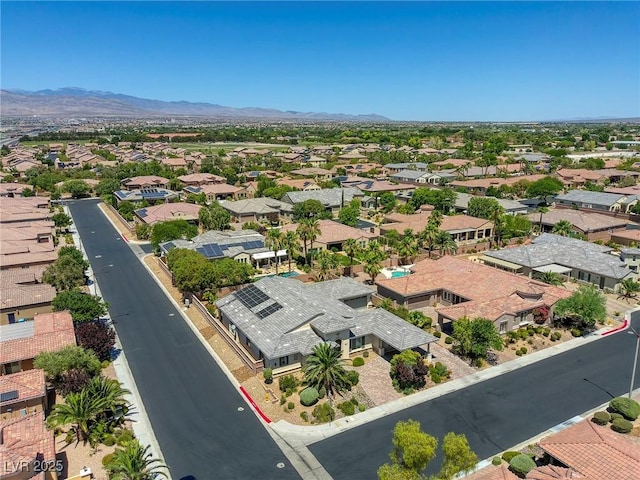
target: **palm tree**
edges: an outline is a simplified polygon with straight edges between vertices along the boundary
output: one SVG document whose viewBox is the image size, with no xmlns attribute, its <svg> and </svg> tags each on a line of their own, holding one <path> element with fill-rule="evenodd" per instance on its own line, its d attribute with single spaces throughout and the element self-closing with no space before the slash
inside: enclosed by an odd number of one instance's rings
<svg viewBox="0 0 640 480">
<path fill-rule="evenodd" d="M 153 458 L 148 446 L 144 447 L 135 439 L 124 444 L 122 448 L 117 448 L 105 466 L 109 474 L 109 479 L 120 480 L 151 480 L 161 476 L 167 478 L 167 474 L 163 470 L 169 468 L 159 460 Z"/>
<path fill-rule="evenodd" d="M 266 246 L 272 250 L 274 254 L 276 271 L 276 276 L 278 273 L 278 251 L 282 249 L 283 241 L 283 235 L 280 229 L 272 228 L 267 231 L 266 239 Z"/>
<path fill-rule="evenodd" d="M 547 213 L 549 210 L 548 208 L 544 206 L 540 206 L 537 210 L 540 214 L 539 221 L 539 233 L 542 234 L 542 230 L 543 214 Z"/>
<path fill-rule="evenodd" d="M 341 352 L 339 348 L 328 343 L 322 343 L 314 347 L 312 354 L 307 357 L 305 364 L 302 368 L 304 375 L 304 383 L 319 389 L 324 388 L 330 401 L 334 393 L 340 394 L 349 388 L 350 384 L 341 356 Z"/>
<path fill-rule="evenodd" d="M 91 380 L 87 386 L 86 389 L 90 396 L 97 398 L 104 399 L 108 409 L 114 412 L 118 409 L 129 406 L 129 402 L 124 397 L 130 393 L 129 390 L 122 388 L 122 384 L 116 380 L 108 378 L 98 375 Z"/>
<path fill-rule="evenodd" d="M 320 234 L 320 229 L 318 225 L 318 221 L 315 219 L 305 219 L 300 221 L 296 231 L 299 237 L 303 242 L 305 260 L 305 264 L 309 265 L 308 251 L 307 246 L 309 241 L 313 249 L 313 243 Z"/>
<path fill-rule="evenodd" d="M 84 443 L 89 438 L 92 422 L 109 408 L 109 400 L 106 398 L 93 396 L 86 388 L 77 393 L 70 393 L 66 398 L 64 404 L 59 404 L 55 405 L 51 413 L 47 419 L 47 423 L 51 426 L 57 426 L 71 424 L 76 436 L 78 444 L 82 440 Z"/>
<path fill-rule="evenodd" d="M 286 249 L 287 253 L 289 273 L 291 273 L 291 258 L 296 256 L 299 251 L 299 239 L 297 233 L 294 231 L 287 231 L 282 240 L 282 248 Z"/>
<path fill-rule="evenodd" d="M 437 235 L 435 240 L 435 244 L 439 250 L 440 255 L 445 255 L 448 253 L 455 254 L 457 251 L 457 245 L 452 236 L 447 232 L 443 231 L 439 231 Z"/>
<path fill-rule="evenodd" d="M 389 258 L 389 266 L 392 267 L 392 257 L 395 252 L 397 255 L 397 250 L 400 239 L 400 234 L 395 230 L 390 230 L 385 233 L 385 235 L 380 239 L 384 238 L 385 244 L 387 246 L 387 250 Z"/>
<path fill-rule="evenodd" d="M 573 226 L 569 221 L 565 220 L 561 220 L 553 226 L 552 233 L 556 234 L 561 236 L 568 237 L 572 236 L 573 232 Z"/>
<path fill-rule="evenodd" d="M 632 279 L 628 278 L 623 280 L 620 282 L 621 290 L 621 296 L 627 299 L 632 298 L 636 298 L 640 289 L 640 283 Z"/>
<path fill-rule="evenodd" d="M 349 275 L 352 276 L 353 262 L 354 257 L 361 251 L 360 247 L 355 239 L 349 238 L 344 242 L 342 246 L 345 253 L 349 258 L 350 262 L 349 263 L 350 268 L 349 271 Z"/>
<path fill-rule="evenodd" d="M 337 262 L 335 256 L 332 252 L 325 250 L 321 250 L 315 255 L 315 259 L 317 268 L 317 276 L 318 280 L 323 281 L 329 277 L 331 270 L 337 266 Z"/>
<path fill-rule="evenodd" d="M 540 280 L 550 285 L 559 286 L 563 285 L 563 281 L 562 277 L 559 273 L 551 271 L 544 271 L 536 274 L 536 279 Z"/>
<path fill-rule="evenodd" d="M 403 264 L 412 263 L 414 259 L 418 252 L 418 247 L 416 239 L 413 235 L 405 235 L 400 242 L 398 246 L 398 254 L 401 258 Z"/>
</svg>

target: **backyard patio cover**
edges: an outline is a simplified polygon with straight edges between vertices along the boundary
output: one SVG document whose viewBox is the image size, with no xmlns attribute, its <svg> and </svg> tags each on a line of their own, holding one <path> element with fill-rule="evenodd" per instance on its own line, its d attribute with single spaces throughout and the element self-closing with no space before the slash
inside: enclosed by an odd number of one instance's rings
<svg viewBox="0 0 640 480">
<path fill-rule="evenodd" d="M 570 273 L 573 269 L 556 264 L 551 264 L 547 265 L 533 268 L 533 271 L 545 273 L 543 272 L 552 272 L 562 274 Z"/>
</svg>

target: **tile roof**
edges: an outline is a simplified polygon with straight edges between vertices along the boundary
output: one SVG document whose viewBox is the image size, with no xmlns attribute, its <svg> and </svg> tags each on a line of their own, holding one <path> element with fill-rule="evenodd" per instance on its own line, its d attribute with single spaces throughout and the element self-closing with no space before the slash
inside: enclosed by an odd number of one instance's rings
<svg viewBox="0 0 640 480">
<path fill-rule="evenodd" d="M 371 240 L 379 237 L 380 236 L 367 231 L 352 227 L 328 219 L 326 220 L 318 220 L 318 226 L 321 234 L 315 239 L 313 243 L 328 244 L 338 243 L 346 241 L 348 239 L 353 239 L 357 240 L 362 238 Z M 299 224 L 287 224 L 280 229 L 284 233 L 291 231 L 295 232 Z"/>
<path fill-rule="evenodd" d="M 546 305 L 552 306 L 557 300 L 570 296 L 570 292 L 563 288 L 552 286 L 524 277 L 478 263 L 451 256 L 445 256 L 437 260 L 426 259 L 414 265 L 411 269 L 414 273 L 404 277 L 378 280 L 375 284 L 406 298 L 440 290 L 446 290 L 467 300 L 456 305 L 441 307 L 436 310 L 449 318 L 457 319 L 465 316 L 473 318 L 482 317 L 494 320 L 506 313 L 514 313 Z"/>
<path fill-rule="evenodd" d="M 35 320 L 0 326 L 0 364 L 7 363 L 34 358 L 38 353 L 56 351 L 68 345 L 76 345 L 75 333 L 71 316 L 68 311 L 34 315 Z"/>
<path fill-rule="evenodd" d="M 44 304 L 50 304 L 56 294 L 55 288 L 48 284 L 35 284 L 7 285 L 3 283 L 0 286 L 0 309 L 21 308 L 25 308 L 33 305 Z"/>
<path fill-rule="evenodd" d="M 640 471 L 640 448 L 637 443 L 621 434 L 614 432 L 605 426 L 600 426 L 586 420 L 563 430 L 540 441 L 539 446 L 553 457 L 577 472 L 586 480 L 624 480 L 637 478 Z"/>
<path fill-rule="evenodd" d="M 187 220 L 197 220 L 199 212 L 202 207 L 202 205 L 180 202 L 174 203 L 165 203 L 138 209 L 133 212 L 146 223 L 150 225 L 159 222 L 182 219 Z"/>
<path fill-rule="evenodd" d="M 531 268 L 541 267 L 552 264 L 556 264 L 615 279 L 622 279 L 632 273 L 618 257 L 610 254 L 611 248 L 576 239 L 545 233 L 534 239 L 530 245 L 521 246 L 494 251 L 484 252 L 486 257 L 495 258 Z"/>
<path fill-rule="evenodd" d="M 428 223 L 430 212 L 423 212 L 409 215 L 403 214 L 397 214 L 387 215 L 384 220 L 391 221 L 390 223 L 385 223 L 380 226 L 381 230 L 385 231 L 394 230 L 401 234 L 408 228 L 416 232 L 424 230 Z M 476 230 L 480 228 L 493 228 L 493 223 L 487 220 L 460 214 L 461 215 L 443 216 L 441 225 L 439 229 L 447 232 L 454 233 L 469 230 Z"/>
<path fill-rule="evenodd" d="M 139 176 L 127 178 L 121 181 L 121 185 L 125 185 L 128 187 L 135 187 L 135 188 L 147 186 L 161 185 L 165 185 L 169 183 L 169 179 L 162 177 L 154 175 L 149 175 L 145 176 Z"/>
<path fill-rule="evenodd" d="M 457 186 L 471 188 L 487 188 L 491 186 L 507 185 L 511 185 L 519 181 L 524 180 L 530 182 L 536 181 L 546 177 L 546 175 L 540 174 L 535 174 L 533 175 L 527 175 L 502 178 L 487 178 L 471 180 L 454 181 L 450 184 L 455 187 Z"/>
<path fill-rule="evenodd" d="M 17 391 L 17 397 L 12 400 L 2 402 L 3 407 L 16 403 L 21 402 L 35 398 L 44 397 L 46 394 L 46 386 L 44 370 L 38 369 L 34 369 L 12 374 L 0 376 L 0 393 Z"/>
<path fill-rule="evenodd" d="M 25 462 L 30 463 L 37 459 L 41 461 L 54 461 L 56 455 L 54 433 L 46 428 L 42 413 L 34 413 L 26 416 L 13 418 L 0 422 L 0 456 L 3 460 L 0 467 L 0 478 L 12 477 L 20 472 Z"/>
<path fill-rule="evenodd" d="M 195 173 L 193 174 L 183 175 L 178 177 L 178 181 L 179 180 L 184 183 L 190 184 L 194 183 L 198 184 L 217 183 L 222 183 L 227 181 L 224 177 L 212 174 L 206 173 Z"/>
<path fill-rule="evenodd" d="M 623 228 L 630 223 L 627 219 L 613 217 L 593 212 L 586 212 L 569 209 L 553 209 L 542 214 L 542 225 L 554 225 L 563 220 L 569 221 L 573 226 L 583 232 L 587 233 L 596 231 L 620 228 Z M 530 220 L 535 224 L 540 222 L 541 213 L 532 213 L 526 216 Z"/>
<path fill-rule="evenodd" d="M 500 199 L 496 198 L 495 200 L 503 207 L 506 212 L 517 212 L 524 211 L 528 210 L 528 206 L 520 202 L 514 200 L 504 199 Z M 459 209 L 467 209 L 470 198 L 482 198 L 477 196 L 461 192 L 456 192 L 456 199 L 454 203 L 454 206 Z"/>
</svg>

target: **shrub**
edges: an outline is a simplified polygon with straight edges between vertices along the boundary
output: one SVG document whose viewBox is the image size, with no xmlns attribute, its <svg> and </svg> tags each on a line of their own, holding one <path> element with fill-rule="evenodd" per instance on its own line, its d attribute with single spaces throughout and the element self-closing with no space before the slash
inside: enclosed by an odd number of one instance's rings
<svg viewBox="0 0 640 480">
<path fill-rule="evenodd" d="M 544 328 L 543 332 L 542 333 L 543 336 L 548 337 L 549 337 L 550 333 L 551 332 L 549 328 Z"/>
<path fill-rule="evenodd" d="M 282 392 L 280 399 L 280 405 L 284 405 L 287 401 L 287 397 L 284 392 L 283 394 Z"/>
<path fill-rule="evenodd" d="M 630 421 L 623 418 L 616 418 L 611 425 L 611 429 L 619 433 L 623 433 L 624 434 L 628 433 L 633 429 L 633 425 Z"/>
<path fill-rule="evenodd" d="M 287 407 L 288 410 L 293 410 L 295 408 L 295 404 L 292 402 L 288 402 Z"/>
<path fill-rule="evenodd" d="M 321 399 L 325 398 L 326 394 L 326 389 L 323 385 L 318 391 L 319 395 L 319 399 Z"/>
<path fill-rule="evenodd" d="M 517 475 L 521 478 L 525 478 L 528 473 L 535 468 L 536 468 L 536 464 L 530 456 L 525 454 L 519 454 L 513 457 L 509 463 L 510 469 Z"/>
<path fill-rule="evenodd" d="M 445 343 L 448 344 L 452 344 L 453 342 L 453 338 L 449 336 L 448 335 L 445 339 Z"/>
<path fill-rule="evenodd" d="M 523 355 L 524 354 L 528 353 L 528 351 L 527 347 L 523 347 L 525 346 L 521 347 L 520 349 Z"/>
<path fill-rule="evenodd" d="M 112 435 L 106 435 L 103 440 L 103 444 L 106 446 L 110 447 L 115 445 L 116 441 L 115 437 Z"/>
<path fill-rule="evenodd" d="M 134 438 L 133 432 L 129 430 L 125 429 L 120 432 L 120 433 L 116 438 L 116 442 L 118 446 L 123 446 L 128 442 L 132 441 Z"/>
<path fill-rule="evenodd" d="M 280 377 L 278 382 L 280 391 L 285 393 L 294 391 L 299 385 L 299 381 L 295 376 L 291 375 L 287 375 Z M 290 397 L 290 392 L 286 395 Z"/>
<path fill-rule="evenodd" d="M 364 365 L 364 359 L 361 357 L 357 357 L 353 359 L 352 364 L 355 367 L 359 367 Z"/>
<path fill-rule="evenodd" d="M 597 411 L 599 412 L 595 412 L 591 421 L 599 425 L 605 425 L 609 422 L 611 418 L 608 412 L 604 411 Z"/>
<path fill-rule="evenodd" d="M 442 334 L 442 332 L 438 330 L 437 330 L 433 332 L 433 335 L 437 338 L 441 338 Z"/>
<path fill-rule="evenodd" d="M 364 351 L 362 355 L 363 355 L 364 358 L 368 358 L 369 357 L 369 353 L 368 351 Z"/>
<path fill-rule="evenodd" d="M 330 406 L 328 402 L 324 402 L 326 403 L 319 404 L 315 406 L 312 412 L 312 416 L 314 417 L 317 423 L 325 423 L 331 421 L 335 419 L 335 410 Z"/>
<path fill-rule="evenodd" d="M 624 419 L 624 416 L 619 413 L 615 412 L 614 412 L 610 414 L 610 422 L 612 422 L 616 420 L 617 419 Z"/>
<path fill-rule="evenodd" d="M 573 337 L 579 337 L 582 335 L 582 331 L 580 329 L 576 328 L 572 328 L 570 332 Z"/>
<path fill-rule="evenodd" d="M 348 401 L 340 403 L 337 407 L 345 416 L 349 416 L 355 414 L 355 406 L 352 402 Z"/>
<path fill-rule="evenodd" d="M 561 339 L 562 336 L 560 332 L 556 331 L 552 333 L 550 337 L 550 340 L 554 342 Z"/>
<path fill-rule="evenodd" d="M 502 463 L 502 459 L 498 456 L 494 456 L 492 460 L 492 464 L 495 466 L 501 465 Z"/>
<path fill-rule="evenodd" d="M 366 409 L 366 405 L 364 404 L 359 404 L 358 407 L 358 411 L 360 412 L 364 412 Z"/>
<path fill-rule="evenodd" d="M 79 345 L 88 350 L 92 350 L 101 361 L 106 361 L 111 359 L 111 352 L 115 344 L 115 331 L 105 323 L 99 320 L 95 321 L 84 322 L 76 325 L 75 330 L 76 335 Z"/>
<path fill-rule="evenodd" d="M 633 421 L 637 419 L 640 415 L 640 403 L 632 399 L 625 397 L 618 397 L 611 400 L 609 404 L 610 409 L 614 412 L 621 414 L 625 419 Z"/>
<path fill-rule="evenodd" d="M 357 406 L 359 405 L 359 400 L 358 402 L 357 398 L 353 397 L 349 400 L 354 404 L 354 406 L 358 407 Z"/>
<path fill-rule="evenodd" d="M 300 393 L 300 403 L 304 406 L 311 406 L 317 403 L 319 396 L 319 392 L 313 387 L 309 387 L 305 389 Z"/>
<path fill-rule="evenodd" d="M 520 454 L 520 452 L 514 451 L 507 451 L 503 453 L 502 458 L 504 461 L 509 462 L 516 456 Z"/>
<path fill-rule="evenodd" d="M 517 352 L 515 352 L 517 356 L 522 356 L 523 353 L 522 352 L 519 348 L 518 350 L 515 351 Z"/>
<path fill-rule="evenodd" d="M 347 377 L 351 386 L 356 386 L 359 382 L 359 373 L 356 371 L 347 371 Z"/>
<path fill-rule="evenodd" d="M 105 466 L 105 467 L 110 463 L 111 463 L 115 455 L 116 454 L 112 453 L 104 456 L 101 461 L 103 466 Z"/>
<path fill-rule="evenodd" d="M 270 384 L 273 382 L 273 370 L 270 368 L 265 368 L 263 371 L 263 377 L 265 381 L 265 383 Z"/>
<path fill-rule="evenodd" d="M 303 421 L 307 422 L 309 421 L 309 417 L 307 412 L 306 411 L 302 411 L 301 413 L 300 411 L 300 416 Z"/>
</svg>

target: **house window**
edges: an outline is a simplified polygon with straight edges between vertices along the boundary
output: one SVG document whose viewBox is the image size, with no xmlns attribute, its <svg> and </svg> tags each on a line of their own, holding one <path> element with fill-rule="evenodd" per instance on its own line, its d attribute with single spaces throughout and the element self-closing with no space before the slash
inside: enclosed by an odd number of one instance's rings
<svg viewBox="0 0 640 480">
<path fill-rule="evenodd" d="M 358 349 L 363 348 L 365 343 L 364 338 L 365 337 L 356 337 L 358 338 L 354 338 L 350 339 L 350 350 L 352 351 Z"/>
<path fill-rule="evenodd" d="M 15 362 L 11 362 L 3 365 L 4 374 L 7 375 L 11 374 L 18 373 L 21 371 L 21 363 L 22 362 L 19 361 Z"/>
<path fill-rule="evenodd" d="M 499 333 L 506 333 L 507 329 L 508 321 L 501 321 L 499 325 Z"/>
<path fill-rule="evenodd" d="M 287 356 L 283 357 L 280 357 L 279 360 L 279 366 L 281 367 L 289 365 L 289 357 Z"/>
</svg>

